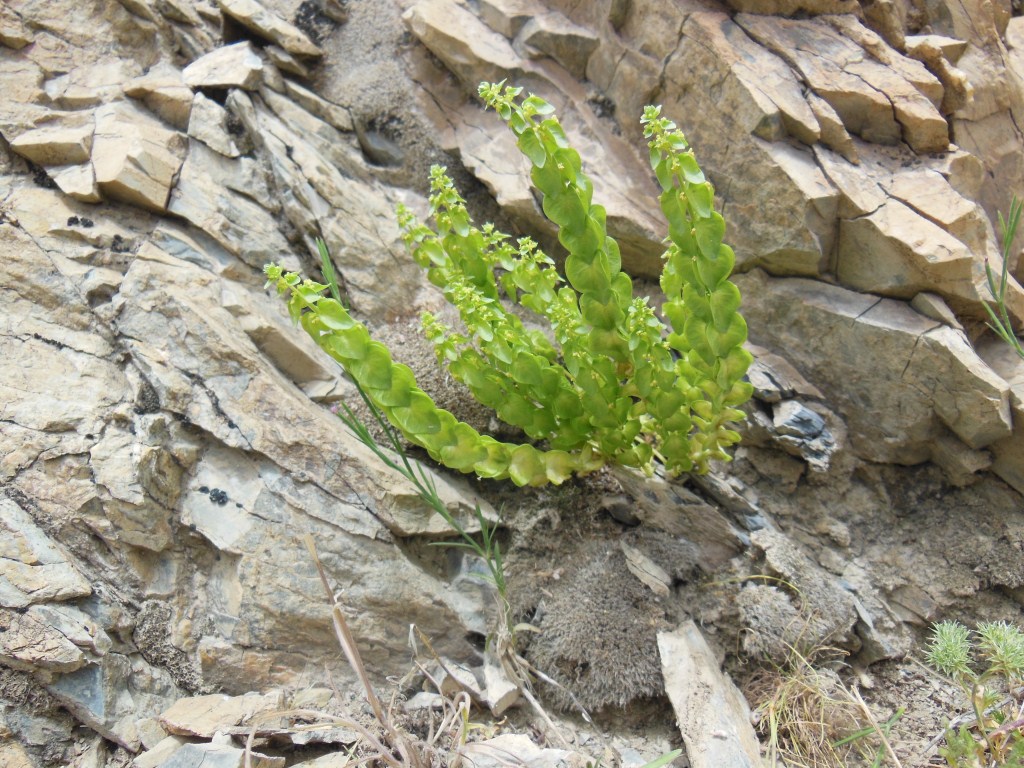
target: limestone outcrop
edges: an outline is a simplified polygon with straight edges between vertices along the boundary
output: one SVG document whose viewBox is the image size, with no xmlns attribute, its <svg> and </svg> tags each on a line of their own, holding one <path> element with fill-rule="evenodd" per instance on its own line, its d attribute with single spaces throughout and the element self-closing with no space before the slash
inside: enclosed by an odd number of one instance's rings
<svg viewBox="0 0 1024 768">
<path fill-rule="evenodd" d="M 656 103 L 685 131 L 716 190 L 734 248 L 756 365 L 745 466 L 778 471 L 780 486 L 796 488 L 808 476 L 846 490 L 854 467 L 932 465 L 951 486 L 999 480 L 1024 494 L 1024 366 L 984 328 L 985 265 L 1002 265 L 994 215 L 1024 190 L 1024 25 L 1001 4 L 937 2 L 910 20 L 899 3 L 862 6 L 843 0 L 735 0 L 729 13 L 697 2 L 526 0 L 393 0 L 358 10 L 325 0 L 121 0 L 118 4 L 10 1 L 0 8 L 0 298 L 0 764 L 60 764 L 78 723 L 124 751 L 197 754 L 238 753 L 232 744 L 185 744 L 168 714 L 179 697 L 324 684 L 323 670 L 349 680 L 302 537 L 312 536 L 349 609 L 369 668 L 381 676 L 408 662 L 409 624 L 416 624 L 446 658 L 476 658 L 475 640 L 488 634 L 492 604 L 466 562 L 423 554 L 453 531 L 426 513 L 413 488 L 352 437 L 328 409 L 352 393 L 338 371 L 264 293 L 261 268 L 269 260 L 316 275 L 318 236 L 327 240 L 352 311 L 406 350 L 405 322 L 439 298 L 405 253 L 393 210 L 400 202 L 423 212 L 429 162 L 449 164 L 476 212 L 559 250 L 511 136 L 474 98 L 478 81 L 508 79 L 552 101 L 580 153 L 638 289 L 660 274 L 663 226 L 638 121 L 643 104 Z M 828 524 L 839 553 L 812 567 L 852 585 L 831 630 L 874 660 L 906 652 L 905 620 L 915 622 L 953 594 L 893 577 L 882 587 L 864 575 L 889 556 L 876 548 L 854 557 L 841 524 Z M 714 563 L 734 559 L 740 546 L 781 538 L 750 488 L 719 477 L 662 505 L 713 520 L 729 543 Z M 436 473 L 448 506 L 472 525 L 474 506 L 496 514 L 469 479 Z M 640 554 L 653 568 L 659 601 L 688 582 L 654 555 Z M 1015 321 L 1024 320 L 1024 290 L 1011 278 L 1007 300 Z M 643 508 L 682 547 L 688 533 L 665 522 L 671 515 Z M 14 700 L 17 686 L 37 691 L 38 709 Z M 165 733 L 154 741 L 145 720 L 163 714 Z M 1011 569 L 992 584 L 1019 590 Z M 1011 253 L 1011 272 L 1024 277 L 1019 248 Z"/>
</svg>

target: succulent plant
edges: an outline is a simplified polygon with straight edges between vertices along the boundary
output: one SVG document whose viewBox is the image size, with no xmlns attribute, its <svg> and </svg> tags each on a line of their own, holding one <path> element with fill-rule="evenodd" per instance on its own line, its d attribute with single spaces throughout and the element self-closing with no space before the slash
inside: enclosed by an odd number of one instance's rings
<svg viewBox="0 0 1024 768">
<path fill-rule="evenodd" d="M 268 264 L 266 276 L 288 300 L 292 317 L 347 371 L 373 403 L 408 440 L 425 448 L 432 458 L 459 471 L 531 485 L 555 483 L 613 462 L 650 471 L 656 458 L 670 473 L 706 471 L 711 460 L 728 460 L 726 449 L 740 439 L 730 425 L 744 417 L 739 408 L 752 392 L 744 377 L 751 358 L 743 346 L 748 331 L 739 310 L 740 292 L 729 279 L 735 262 L 732 250 L 722 242 L 725 221 L 714 209 L 714 194 L 682 133 L 654 107 L 647 107 L 642 120 L 652 166 L 663 190 L 658 201 L 670 227 L 662 281 L 667 329 L 645 298 L 634 298 L 632 280 L 622 270 L 618 244 L 607 234 L 605 208 L 592 202 L 593 189 L 550 104 L 533 94 L 519 101 L 521 89 L 483 82 L 479 94 L 507 123 L 532 166 L 531 179 L 541 194 L 543 212 L 558 228 L 558 240 L 567 252 L 563 275 L 530 237 L 514 240 L 489 224 L 476 228 L 444 167 L 431 169 L 431 228 L 402 206 L 398 217 L 411 255 L 459 312 L 464 329 L 456 333 L 428 313 L 422 323 L 440 362 L 503 420 L 522 429 L 531 441 L 512 445 L 481 434 L 440 407 L 416 385 L 411 369 L 397 362 L 337 300 L 323 295 L 326 287 Z M 505 304 L 512 299 L 550 322 L 551 335 L 529 329 Z"/>
</svg>

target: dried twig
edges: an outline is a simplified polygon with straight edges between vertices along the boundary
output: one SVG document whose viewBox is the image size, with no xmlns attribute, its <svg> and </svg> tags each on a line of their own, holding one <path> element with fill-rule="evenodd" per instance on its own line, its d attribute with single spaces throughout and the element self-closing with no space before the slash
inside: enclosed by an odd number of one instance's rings
<svg viewBox="0 0 1024 768">
<path fill-rule="evenodd" d="M 857 686 L 853 686 L 850 690 L 851 696 L 860 708 L 865 717 L 879 738 L 884 747 L 888 752 L 896 768 L 903 768 L 901 763 L 894 750 L 884 730 L 881 728 L 873 714 L 864 701 Z"/>
</svg>

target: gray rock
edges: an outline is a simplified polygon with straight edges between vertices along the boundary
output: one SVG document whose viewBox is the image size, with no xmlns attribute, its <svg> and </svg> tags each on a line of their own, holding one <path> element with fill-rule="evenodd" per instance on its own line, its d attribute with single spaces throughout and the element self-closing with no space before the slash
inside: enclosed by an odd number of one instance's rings
<svg viewBox="0 0 1024 768">
<path fill-rule="evenodd" d="M 825 429 L 825 422 L 819 415 L 800 403 L 791 400 L 778 404 L 774 410 L 774 426 L 779 434 L 806 440 L 812 440 L 822 434 Z"/>
<path fill-rule="evenodd" d="M 560 766 L 567 766 L 571 768 L 580 768 L 586 765 L 591 759 L 581 753 L 569 750 L 538 746 L 525 734 L 514 734 L 510 733 L 465 745 L 464 751 L 473 764 L 482 768 L 499 768 L 503 765 L 507 755 L 513 754 L 527 766 L 531 768 L 556 768 Z"/>
<path fill-rule="evenodd" d="M 135 723 L 139 718 L 153 715 L 165 708 L 180 695 L 166 671 L 152 667 L 139 657 L 130 658 L 118 653 L 107 653 L 98 662 L 88 664 L 69 674 L 63 674 L 45 688 L 80 721 L 106 738 L 136 752 L 141 745 Z"/>
<path fill-rule="evenodd" d="M 387 167 L 400 167 L 404 162 L 405 158 L 403 150 L 397 142 L 378 131 L 366 128 L 358 123 L 355 128 L 360 147 L 367 158 L 372 164 Z"/>
<path fill-rule="evenodd" d="M 243 158 L 233 162 L 192 139 L 176 185 L 167 206 L 170 212 L 182 217 L 213 238 L 225 249 L 257 269 L 289 252 L 290 248 L 280 230 L 275 215 L 260 204 L 267 202 L 266 197 L 257 202 L 249 195 L 259 195 L 261 180 L 250 162 Z"/>
<path fill-rule="evenodd" d="M 159 764 L 159 768 L 250 768 L 283 768 L 286 762 L 284 757 L 270 757 L 257 752 L 247 754 L 246 750 L 227 743 L 214 742 L 205 744 L 184 744 Z"/>
<path fill-rule="evenodd" d="M 724 766 L 751 768 L 761 765 L 759 743 L 752 727 L 749 706 L 735 685 L 721 672 L 717 658 L 693 621 L 687 621 L 674 631 L 658 633 L 658 645 L 667 696 L 671 702 L 684 743 L 689 764 L 695 768 L 717 768 Z"/>
<path fill-rule="evenodd" d="M 773 420 L 769 428 L 772 438 L 789 453 L 803 457 L 812 468 L 818 471 L 827 471 L 837 447 L 836 439 L 828 428 L 823 417 L 798 401 L 787 400 L 775 405 L 773 409 Z"/>
</svg>

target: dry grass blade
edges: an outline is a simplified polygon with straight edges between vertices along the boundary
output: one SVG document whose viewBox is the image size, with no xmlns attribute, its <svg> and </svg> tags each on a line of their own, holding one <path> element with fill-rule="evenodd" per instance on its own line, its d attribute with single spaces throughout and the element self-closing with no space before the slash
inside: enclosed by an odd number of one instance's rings
<svg viewBox="0 0 1024 768">
<path fill-rule="evenodd" d="M 784 665 L 776 669 L 764 671 L 747 686 L 746 694 L 755 706 L 760 717 L 759 730 L 767 745 L 770 766 L 783 765 L 794 768 L 846 768 L 851 747 L 844 750 L 835 745 L 845 734 L 857 731 L 863 714 L 834 674 L 817 668 L 803 655 L 791 647 L 791 656 Z"/>
<path fill-rule="evenodd" d="M 879 724 L 877 720 L 864 701 L 857 687 L 853 687 L 850 694 L 861 710 L 864 716 L 870 724 L 881 743 L 888 752 L 896 768 L 903 768 L 884 730 Z"/>
<path fill-rule="evenodd" d="M 303 539 L 317 570 L 326 594 L 332 607 L 332 616 L 335 633 L 349 664 L 362 683 L 366 699 L 372 710 L 377 721 L 384 730 L 392 746 L 400 755 L 402 759 L 397 761 L 390 752 L 381 745 L 382 753 L 379 757 L 390 765 L 398 766 L 403 765 L 421 768 L 425 762 L 422 756 L 410 743 L 408 738 L 396 729 L 384 711 L 376 694 L 362 661 L 354 638 L 345 618 L 341 607 L 330 585 L 329 580 L 317 553 L 315 545 L 311 536 L 305 535 Z"/>
<path fill-rule="evenodd" d="M 325 591 L 332 606 L 332 616 L 336 635 L 350 665 L 356 673 L 364 687 L 365 695 L 377 719 L 389 732 L 394 730 L 385 715 L 383 709 L 366 672 L 353 636 L 346 622 L 341 608 L 330 586 L 328 578 L 317 553 L 312 537 L 306 534 L 304 542 L 313 560 Z"/>
</svg>

